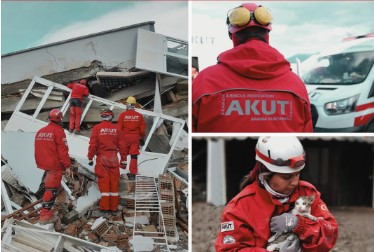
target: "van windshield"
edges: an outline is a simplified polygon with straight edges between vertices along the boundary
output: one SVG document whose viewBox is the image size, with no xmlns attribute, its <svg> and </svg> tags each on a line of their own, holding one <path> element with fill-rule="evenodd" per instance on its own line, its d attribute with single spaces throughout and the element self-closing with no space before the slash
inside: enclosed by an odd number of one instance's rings
<svg viewBox="0 0 374 252">
<path fill-rule="evenodd" d="M 370 71 L 373 65 L 374 61 L 374 51 L 368 51 L 364 52 L 357 52 L 340 54 L 324 56 L 317 58 L 315 63 L 302 74 L 302 78 L 305 84 L 321 84 L 348 85 L 357 84 L 363 82 L 366 78 Z"/>
</svg>

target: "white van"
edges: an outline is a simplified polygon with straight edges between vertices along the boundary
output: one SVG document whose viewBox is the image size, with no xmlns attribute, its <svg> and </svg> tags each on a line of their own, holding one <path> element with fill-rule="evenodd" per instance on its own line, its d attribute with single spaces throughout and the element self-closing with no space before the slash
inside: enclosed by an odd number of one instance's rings
<svg viewBox="0 0 374 252">
<path fill-rule="evenodd" d="M 373 66 L 374 60 L 374 34 L 367 35 L 346 39 L 341 43 L 318 54 L 311 57 L 302 63 L 300 69 L 302 78 L 307 88 L 311 104 L 314 132 L 364 132 L 362 131 L 374 132 L 374 70 Z"/>
</svg>

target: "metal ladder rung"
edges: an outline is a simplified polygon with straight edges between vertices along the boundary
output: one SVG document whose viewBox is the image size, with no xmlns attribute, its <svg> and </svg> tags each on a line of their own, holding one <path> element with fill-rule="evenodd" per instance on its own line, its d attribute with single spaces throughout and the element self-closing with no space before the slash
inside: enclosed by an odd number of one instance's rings
<svg viewBox="0 0 374 252">
<path fill-rule="evenodd" d="M 134 195 L 135 205 L 135 210 L 133 236 L 137 234 L 145 237 L 149 237 L 153 239 L 153 244 L 165 246 L 164 250 L 170 251 L 168 245 L 166 232 L 160 200 L 159 196 L 158 187 L 155 178 L 153 178 L 142 176 L 136 176 L 135 181 L 135 191 Z M 157 229 L 162 231 L 153 232 L 141 231 L 135 230 L 136 224 L 137 215 L 140 215 L 142 213 L 158 213 L 158 220 L 159 226 Z M 157 236 L 160 235 L 161 237 Z"/>
</svg>

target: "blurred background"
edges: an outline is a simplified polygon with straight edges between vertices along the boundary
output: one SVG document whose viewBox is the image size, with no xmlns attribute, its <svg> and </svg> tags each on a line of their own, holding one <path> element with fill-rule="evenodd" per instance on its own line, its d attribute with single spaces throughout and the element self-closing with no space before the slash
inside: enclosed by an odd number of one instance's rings
<svg viewBox="0 0 374 252">
<path fill-rule="evenodd" d="M 338 241 L 333 251 L 374 251 L 374 231 L 367 223 L 374 223 L 374 185 L 373 181 L 374 165 L 374 137 L 347 137 L 337 136 L 335 137 L 299 137 L 306 153 L 306 165 L 300 175 L 300 179 L 312 183 L 321 193 L 321 197 L 338 221 L 339 225 L 339 236 Z M 220 219 L 224 207 L 239 191 L 239 185 L 242 178 L 249 173 L 255 164 L 255 146 L 257 142 L 257 137 L 244 137 L 240 138 L 193 138 L 192 142 L 193 202 L 193 251 L 214 251 L 214 242 L 219 231 Z"/>
</svg>

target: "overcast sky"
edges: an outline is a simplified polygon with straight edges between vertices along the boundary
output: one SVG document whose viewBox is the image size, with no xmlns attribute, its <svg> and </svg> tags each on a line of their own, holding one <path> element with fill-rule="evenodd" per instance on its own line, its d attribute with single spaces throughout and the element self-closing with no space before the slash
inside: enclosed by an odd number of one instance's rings
<svg viewBox="0 0 374 252">
<path fill-rule="evenodd" d="M 268 7 L 271 11 L 274 18 L 273 25 L 273 29 L 270 35 L 270 44 L 277 49 L 287 57 L 302 53 L 316 53 L 332 44 L 336 44 L 344 38 L 350 36 L 370 33 L 374 33 L 374 1 L 262 1 L 264 2 L 255 1 L 255 3 Z M 212 2 L 208 1 L 192 1 L 192 48 L 193 56 L 199 56 L 199 61 L 204 57 L 209 65 L 214 64 L 219 53 L 231 48 L 232 44 L 228 37 L 227 33 L 226 18 L 228 10 L 238 6 L 246 1 L 235 2 L 233 1 Z"/>
<path fill-rule="evenodd" d="M 188 2 L 180 2 L 162 1 L 158 2 L 126 1 L 121 2 L 117 1 L 113 2 L 107 1 L 103 2 L 93 1 L 62 1 L 58 2 L 50 1 L 41 2 L 31 1 L 2 1 L 1 20 L 2 21 L 1 30 L 2 54 L 16 51 L 32 47 L 43 44 L 54 42 L 85 35 L 101 31 L 125 26 L 147 21 L 155 21 L 155 32 L 184 40 L 188 40 Z"/>
</svg>

